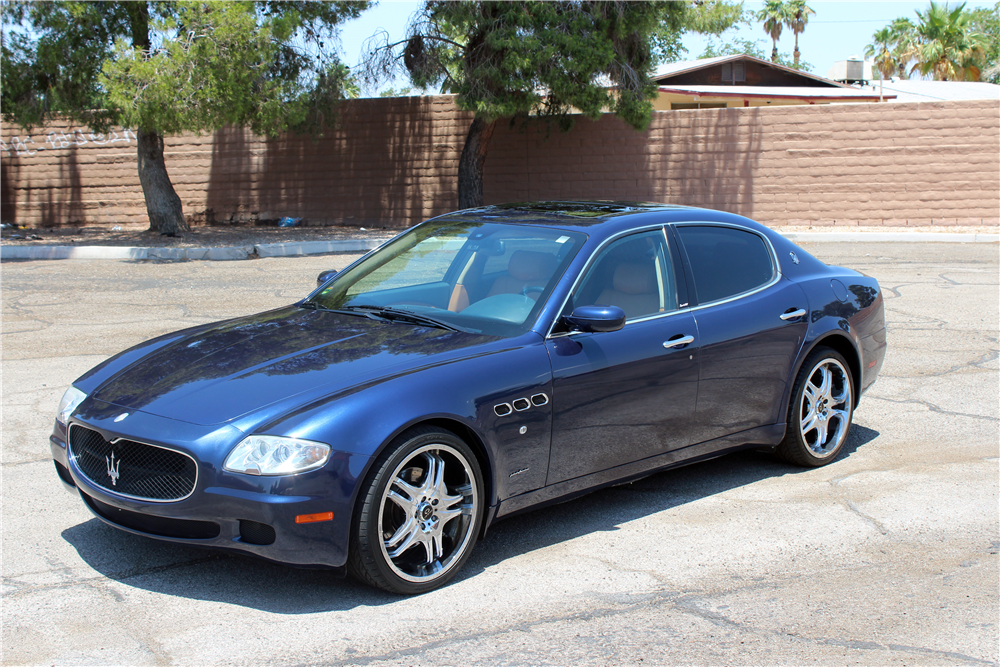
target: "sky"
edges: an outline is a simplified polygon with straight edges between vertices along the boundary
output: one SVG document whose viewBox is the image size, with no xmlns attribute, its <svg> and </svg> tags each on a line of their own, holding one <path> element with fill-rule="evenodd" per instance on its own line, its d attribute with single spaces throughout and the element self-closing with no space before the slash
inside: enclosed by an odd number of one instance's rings
<svg viewBox="0 0 1000 667">
<path fill-rule="evenodd" d="M 817 13 L 810 17 L 806 30 L 799 37 L 801 59 L 812 65 L 812 73 L 825 77 L 835 62 L 854 56 L 863 56 L 864 49 L 871 41 L 872 34 L 898 17 L 907 17 L 916 20 L 915 11 L 927 9 L 929 2 L 865 2 L 809 0 L 808 4 Z M 421 2 L 382 0 L 379 4 L 345 25 L 341 35 L 343 60 L 353 67 L 359 61 L 364 41 L 380 29 L 385 29 L 393 40 L 403 38 L 408 17 L 419 8 Z M 727 41 L 735 37 L 754 40 L 764 40 L 763 47 L 766 53 L 770 52 L 771 42 L 759 23 L 724 33 L 723 40 Z M 700 35 L 690 34 L 684 36 L 683 44 L 688 50 L 687 58 L 696 59 L 703 51 L 708 39 Z M 778 43 L 779 52 L 792 54 L 795 37 L 787 28 Z M 969 0 L 967 8 L 992 7 L 995 1 Z M 744 8 L 755 12 L 763 6 L 763 2 L 745 1 Z M 403 79 L 392 84 L 396 89 L 409 85 Z"/>
</svg>

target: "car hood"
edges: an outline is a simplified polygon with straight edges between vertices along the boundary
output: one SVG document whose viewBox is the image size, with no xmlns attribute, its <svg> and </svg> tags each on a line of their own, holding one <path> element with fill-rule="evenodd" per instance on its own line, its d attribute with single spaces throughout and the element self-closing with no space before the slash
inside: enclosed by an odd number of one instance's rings
<svg viewBox="0 0 1000 667">
<path fill-rule="evenodd" d="M 226 322 L 186 335 L 149 353 L 102 383 L 92 395 L 94 399 L 164 417 L 204 425 L 227 422 L 293 396 L 322 388 L 334 393 L 358 383 L 469 355 L 473 348 L 498 340 L 493 337 L 291 307 Z"/>
</svg>

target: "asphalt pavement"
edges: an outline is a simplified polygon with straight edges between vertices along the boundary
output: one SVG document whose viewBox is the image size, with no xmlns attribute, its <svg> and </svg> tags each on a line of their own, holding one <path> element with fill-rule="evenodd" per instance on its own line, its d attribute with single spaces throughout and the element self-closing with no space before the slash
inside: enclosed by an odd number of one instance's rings
<svg viewBox="0 0 1000 667">
<path fill-rule="evenodd" d="M 874 275 L 885 290 L 890 345 L 881 378 L 862 399 L 845 453 L 831 465 L 813 471 L 790 467 L 760 453 L 742 453 L 668 472 L 497 523 L 451 586 L 411 599 L 389 595 L 328 574 L 149 540 L 106 527 L 60 486 L 48 453 L 48 437 L 61 393 L 76 377 L 111 354 L 164 332 L 291 303 L 313 288 L 318 271 L 345 266 L 355 255 L 280 257 L 238 262 L 107 260 L 3 262 L 2 269 L 2 449 L 0 486 L 2 665 L 160 665 L 733 664 L 998 665 L 1000 486 L 1000 249 L 997 244 L 894 243 L 871 239 L 863 243 L 802 243 L 815 256 Z"/>
</svg>

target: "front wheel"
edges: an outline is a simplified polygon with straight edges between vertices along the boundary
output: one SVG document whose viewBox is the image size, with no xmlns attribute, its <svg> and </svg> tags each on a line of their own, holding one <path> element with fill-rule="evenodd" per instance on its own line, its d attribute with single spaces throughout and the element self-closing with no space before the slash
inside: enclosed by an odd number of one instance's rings
<svg viewBox="0 0 1000 667">
<path fill-rule="evenodd" d="M 788 462 L 811 467 L 822 466 L 834 460 L 841 450 L 847 438 L 853 415 L 853 382 L 848 363 L 838 352 L 826 347 L 813 351 L 802 366 L 794 387 L 788 413 L 786 436 L 777 449 L 777 453 Z"/>
<path fill-rule="evenodd" d="M 477 459 L 465 442 L 450 432 L 424 427 L 411 430 L 396 439 L 378 460 L 367 478 L 353 532 L 348 567 L 351 574 L 361 581 L 395 593 L 414 594 L 430 591 L 447 583 L 468 559 L 478 534 L 483 513 L 483 482 Z"/>
</svg>

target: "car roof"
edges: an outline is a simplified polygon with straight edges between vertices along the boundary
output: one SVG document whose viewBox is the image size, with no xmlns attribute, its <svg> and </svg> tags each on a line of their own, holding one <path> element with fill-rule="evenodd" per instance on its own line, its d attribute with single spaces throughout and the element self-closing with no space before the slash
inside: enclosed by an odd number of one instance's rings
<svg viewBox="0 0 1000 667">
<path fill-rule="evenodd" d="M 643 226 L 687 221 L 718 222 L 741 225 L 763 232 L 770 231 L 763 226 L 747 218 L 735 214 L 708 209 L 658 203 L 619 201 L 574 201 L 549 201 L 497 204 L 463 210 L 438 216 L 433 220 L 443 222 L 486 222 L 553 227 L 585 232 L 589 235 L 604 236 Z"/>
</svg>

